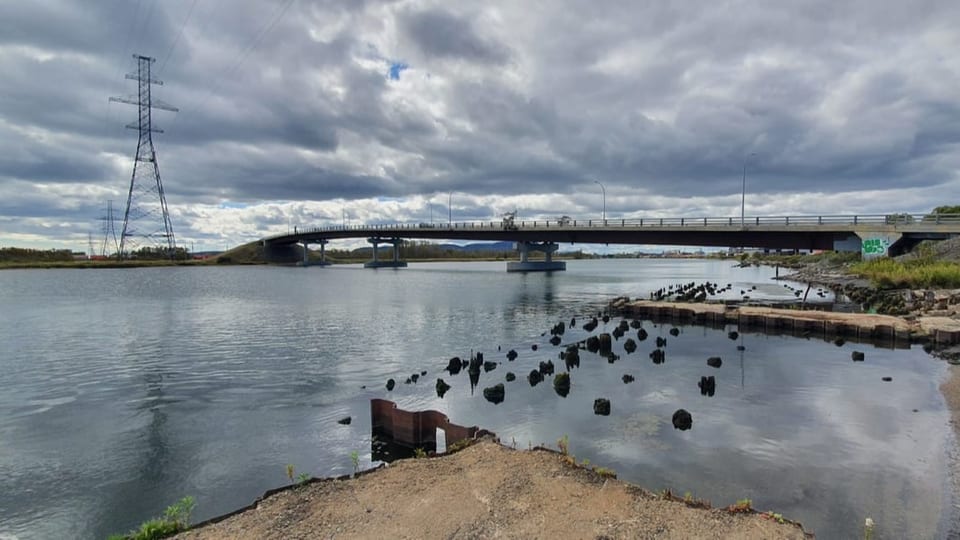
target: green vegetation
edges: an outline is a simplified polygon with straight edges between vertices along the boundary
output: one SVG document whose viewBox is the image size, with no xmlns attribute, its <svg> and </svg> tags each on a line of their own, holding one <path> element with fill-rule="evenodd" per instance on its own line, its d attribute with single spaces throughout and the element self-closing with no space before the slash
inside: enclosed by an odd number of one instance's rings
<svg viewBox="0 0 960 540">
<path fill-rule="evenodd" d="M 758 252 L 740 254 L 736 257 L 744 264 L 755 264 L 778 265 L 786 267 L 798 267 L 809 264 L 822 264 L 828 266 L 841 266 L 861 261 L 861 255 L 859 251 L 849 252 L 825 251 L 820 253 L 812 254 L 781 255 L 777 254 L 766 254 Z"/>
<path fill-rule="evenodd" d="M 455 442 L 447 447 L 447 455 L 452 454 L 464 449 L 472 445 L 474 441 L 470 439 L 462 439 Z"/>
<path fill-rule="evenodd" d="M 752 504 L 752 500 L 748 498 L 738 500 L 734 505 L 729 506 L 727 509 L 729 512 L 738 513 L 749 513 L 753 511 Z"/>
<path fill-rule="evenodd" d="M 166 509 L 163 517 L 149 520 L 141 524 L 139 528 L 124 535 L 111 535 L 108 540 L 155 540 L 165 538 L 188 529 L 190 516 L 195 507 L 195 501 L 193 497 L 187 496 Z"/>
<path fill-rule="evenodd" d="M 351 451 L 350 456 L 353 467 L 353 474 L 356 475 L 359 471 L 360 467 L 359 466 L 359 451 Z"/>
<path fill-rule="evenodd" d="M 564 434 L 563 436 L 557 440 L 557 444 L 561 454 L 565 456 L 569 455 L 569 439 L 568 435 Z"/>
<path fill-rule="evenodd" d="M 74 262 L 73 253 L 69 250 L 40 250 L 17 248 L 0 248 L 0 263 L 10 264 L 21 263 L 48 262 Z"/>
<path fill-rule="evenodd" d="M 938 260 L 921 254 L 917 258 L 904 260 L 896 260 L 888 258 L 879 258 L 855 264 L 850 268 L 851 272 L 871 280 L 875 285 L 881 288 L 955 288 L 960 287 L 960 263 Z"/>
<path fill-rule="evenodd" d="M 414 458 L 418 459 L 425 458 L 428 456 L 427 452 L 422 448 L 419 447 L 414 449 Z"/>
<path fill-rule="evenodd" d="M 296 478 L 296 483 L 299 488 L 303 486 L 310 481 L 311 477 L 308 473 L 300 473 Z"/>
<path fill-rule="evenodd" d="M 603 478 L 616 478 L 616 473 L 611 469 L 604 467 L 593 467 L 593 471 Z"/>
</svg>

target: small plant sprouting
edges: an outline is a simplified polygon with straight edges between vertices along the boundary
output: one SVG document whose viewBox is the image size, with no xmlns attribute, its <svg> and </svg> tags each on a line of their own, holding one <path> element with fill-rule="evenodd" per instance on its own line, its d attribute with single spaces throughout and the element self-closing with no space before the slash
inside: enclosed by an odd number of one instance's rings
<svg viewBox="0 0 960 540">
<path fill-rule="evenodd" d="M 728 511 L 735 513 L 748 513 L 752 511 L 752 502 L 750 498 L 745 498 L 737 501 L 735 504 L 728 507 Z"/>
<path fill-rule="evenodd" d="M 588 468 L 590 464 L 590 463 L 589 459 L 585 458 L 582 461 L 581 465 L 586 468 Z"/>
<path fill-rule="evenodd" d="M 195 499 L 188 495 L 166 509 L 163 517 L 149 520 L 141 524 L 139 528 L 124 535 L 111 535 L 108 540 L 153 540 L 167 537 L 188 529 L 190 516 L 195 506 Z"/>
<path fill-rule="evenodd" d="M 306 473 L 302 473 L 296 476 L 296 483 L 299 488 L 307 484 L 312 477 Z"/>
<path fill-rule="evenodd" d="M 596 467 L 592 470 L 600 476 L 604 478 L 616 478 L 616 472 L 611 469 L 604 467 Z"/>
<path fill-rule="evenodd" d="M 559 448 L 561 454 L 565 456 L 569 454 L 569 439 L 568 435 L 564 434 L 563 436 L 557 440 L 557 444 Z"/>
<path fill-rule="evenodd" d="M 426 458 L 427 456 L 427 452 L 422 448 L 419 447 L 414 449 L 414 457 L 417 459 Z"/>
<path fill-rule="evenodd" d="M 195 507 L 195 499 L 191 496 L 186 496 L 176 503 L 168 507 L 165 511 L 164 517 L 166 521 L 174 523 L 182 530 L 186 529 L 189 524 L 190 515 Z"/>
<path fill-rule="evenodd" d="M 294 477 L 295 471 L 294 465 L 290 464 L 286 464 L 286 474 L 290 481 L 292 482 L 294 481 Z"/>
<path fill-rule="evenodd" d="M 785 524 L 785 520 L 782 514 L 778 513 L 775 513 L 771 511 L 768 511 L 760 515 L 765 519 L 776 521 L 781 524 Z"/>
<path fill-rule="evenodd" d="M 353 467 L 353 474 L 356 475 L 359 471 L 359 451 L 353 451 L 350 453 L 350 457 Z"/>
<path fill-rule="evenodd" d="M 684 502 L 688 503 L 688 504 L 693 502 L 693 497 L 691 491 L 686 491 L 683 498 Z"/>
</svg>

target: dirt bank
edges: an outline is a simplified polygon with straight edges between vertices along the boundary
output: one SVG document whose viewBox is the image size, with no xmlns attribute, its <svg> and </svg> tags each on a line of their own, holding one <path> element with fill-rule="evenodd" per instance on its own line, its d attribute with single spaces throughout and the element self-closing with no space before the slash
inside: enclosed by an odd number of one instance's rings
<svg viewBox="0 0 960 540">
<path fill-rule="evenodd" d="M 452 455 L 429 459 L 404 459 L 380 470 L 351 480 L 326 480 L 278 493 L 260 502 L 256 507 L 219 522 L 176 536 L 185 539 L 395 538 L 647 538 L 670 539 L 710 538 L 753 539 L 805 539 L 801 527 L 759 514 L 692 508 L 681 502 L 666 500 L 635 486 L 570 465 L 558 454 L 540 450 L 528 451 L 514 450 L 490 441 L 484 441 Z"/>
</svg>

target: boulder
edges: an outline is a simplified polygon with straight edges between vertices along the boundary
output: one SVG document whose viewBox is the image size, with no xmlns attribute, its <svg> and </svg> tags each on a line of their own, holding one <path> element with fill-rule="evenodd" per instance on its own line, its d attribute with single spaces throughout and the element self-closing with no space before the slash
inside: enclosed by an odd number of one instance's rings
<svg viewBox="0 0 960 540">
<path fill-rule="evenodd" d="M 515 350 L 511 349 L 512 350 L 508 351 L 507 356 L 508 361 L 513 361 L 517 358 L 518 354 Z"/>
<path fill-rule="evenodd" d="M 613 338 L 618 340 L 619 338 L 624 336 L 625 332 L 626 331 L 622 330 L 619 326 L 613 329 L 611 333 L 613 337 Z"/>
<path fill-rule="evenodd" d="M 650 357 L 654 364 L 660 364 L 664 363 L 665 359 L 665 352 L 661 349 L 656 349 L 650 353 Z"/>
<path fill-rule="evenodd" d="M 576 318 L 574 317 L 575 318 L 571 318 L 569 325 L 570 328 L 574 328 L 576 325 Z"/>
<path fill-rule="evenodd" d="M 497 363 L 496 363 L 492 361 L 485 361 L 483 365 L 484 372 L 488 372 L 493 370 L 497 367 Z"/>
<path fill-rule="evenodd" d="M 601 415 L 608 416 L 610 413 L 610 401 L 605 398 L 599 398 L 594 401 L 593 408 L 595 415 Z"/>
<path fill-rule="evenodd" d="M 642 326 L 642 322 L 639 320 L 635 319 L 630 322 L 630 327 L 634 329 L 640 329 Z"/>
<path fill-rule="evenodd" d="M 711 367 L 718 368 L 722 367 L 722 359 L 719 357 L 711 357 L 707 359 L 707 365 Z"/>
<path fill-rule="evenodd" d="M 549 341 L 553 346 L 557 346 L 561 343 L 561 339 L 558 335 L 554 335 Z"/>
<path fill-rule="evenodd" d="M 599 350 L 600 354 L 609 354 L 612 349 L 612 344 L 611 335 L 607 333 L 603 333 L 599 335 Z"/>
<path fill-rule="evenodd" d="M 646 329 L 640 328 L 637 335 L 638 341 L 644 341 L 647 339 L 648 335 L 647 331 L 645 330 Z"/>
<path fill-rule="evenodd" d="M 596 329 L 598 325 L 598 321 L 596 318 L 592 318 L 588 323 L 586 323 L 582 326 L 583 330 L 588 331 L 586 332 L 591 332 Z"/>
<path fill-rule="evenodd" d="M 507 382 L 513 382 L 516 378 L 515 374 L 512 372 L 508 372 L 505 378 Z"/>
<path fill-rule="evenodd" d="M 625 351 L 629 354 L 634 352 L 637 348 L 637 343 L 631 338 L 627 338 L 623 346 Z"/>
<path fill-rule="evenodd" d="M 603 315 L 602 320 L 604 324 L 608 323 L 610 319 L 609 315 Z"/>
<path fill-rule="evenodd" d="M 672 423 L 675 429 L 682 430 L 689 430 L 692 426 L 692 417 L 690 413 L 684 409 L 680 408 L 674 413 L 672 419 Z"/>
<path fill-rule="evenodd" d="M 538 350 L 538 346 L 537 344 L 533 344 L 531 347 L 531 348 L 533 351 L 537 351 Z"/>
<path fill-rule="evenodd" d="M 666 338 L 659 336 L 658 335 L 655 342 L 657 347 L 660 348 L 665 347 L 667 342 Z"/>
<path fill-rule="evenodd" d="M 741 345 L 737 345 L 736 350 L 739 351 L 743 351 L 745 350 L 745 346 Z M 805 337 L 809 337 L 808 333 Z"/>
<path fill-rule="evenodd" d="M 629 328 L 629 322 L 624 319 L 625 320 L 621 320 L 618 326 L 620 330 L 626 332 Z"/>
<path fill-rule="evenodd" d="M 563 372 L 555 375 L 553 384 L 555 392 L 562 397 L 566 397 L 570 393 L 571 382 L 569 373 Z"/>
<path fill-rule="evenodd" d="M 543 375 L 538 370 L 534 369 L 529 373 L 528 377 L 528 381 L 531 387 L 533 387 L 543 381 Z"/>
<path fill-rule="evenodd" d="M 670 335 L 675 337 L 679 335 L 680 331 L 679 328 L 675 327 L 674 327 L 669 330 Z"/>
<path fill-rule="evenodd" d="M 390 378 L 386 383 L 386 387 L 388 391 L 392 391 L 394 388 L 396 383 L 394 379 Z"/>
<path fill-rule="evenodd" d="M 888 376 L 884 376 L 883 378 L 882 376 L 882 381 L 887 382 L 892 382 L 892 377 Z"/>
<path fill-rule="evenodd" d="M 483 390 L 483 395 L 486 400 L 494 404 L 498 404 L 504 401 L 505 393 L 505 388 L 503 383 L 499 383 L 492 387 L 488 387 Z"/>
<path fill-rule="evenodd" d="M 627 384 L 633 382 L 634 382 L 635 378 L 633 375 L 627 374 L 623 374 L 622 379 L 623 383 Z"/>
<path fill-rule="evenodd" d="M 864 361 L 865 359 L 865 353 L 861 351 L 853 351 L 851 355 L 853 361 Z"/>
<path fill-rule="evenodd" d="M 352 419 L 349 415 L 338 420 L 337 422 L 342 425 L 350 425 L 352 420 Z"/>
<path fill-rule="evenodd" d="M 739 338 L 739 333 L 736 331 L 732 331 L 728 332 L 728 338 L 731 340 L 735 340 Z"/>
<path fill-rule="evenodd" d="M 544 362 L 542 360 L 539 364 L 539 372 L 543 375 L 553 375 L 555 368 L 553 363 L 550 359 Z"/>
<path fill-rule="evenodd" d="M 595 353 L 600 350 L 600 342 L 598 336 L 589 336 L 586 341 L 586 347 L 589 352 Z"/>
<path fill-rule="evenodd" d="M 580 359 L 578 349 L 574 346 L 570 346 L 565 353 L 563 358 L 568 372 L 573 366 L 579 368 L 580 364 Z"/>
<path fill-rule="evenodd" d="M 415 384 L 421 376 L 417 373 L 413 374 L 410 377 Z"/>
<path fill-rule="evenodd" d="M 438 398 L 444 398 L 445 393 L 452 387 L 446 383 L 442 378 L 438 378 L 435 387 Z"/>
</svg>

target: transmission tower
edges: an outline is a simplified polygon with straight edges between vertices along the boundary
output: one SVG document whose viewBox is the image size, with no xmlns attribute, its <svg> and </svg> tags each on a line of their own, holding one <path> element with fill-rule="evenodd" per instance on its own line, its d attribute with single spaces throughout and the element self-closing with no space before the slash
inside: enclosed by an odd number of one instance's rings
<svg viewBox="0 0 960 540">
<path fill-rule="evenodd" d="M 117 257 L 121 258 L 138 247 L 160 247 L 166 249 L 168 256 L 173 257 L 176 246 L 174 234 L 167 207 L 151 133 L 163 131 L 152 127 L 151 109 L 159 109 L 176 112 L 177 108 L 151 97 L 151 84 L 162 85 L 162 81 L 151 78 L 151 64 L 155 62 L 154 58 L 134 54 L 138 64 L 137 73 L 126 74 L 126 79 L 139 81 L 139 91 L 137 97 L 111 97 L 110 101 L 137 105 L 139 110 L 138 121 L 127 125 L 127 128 L 138 130 L 139 136 Z"/>
<path fill-rule="evenodd" d="M 101 232 L 103 236 L 99 255 L 105 257 L 112 253 L 120 253 L 120 249 L 116 232 L 115 223 L 115 218 L 113 210 L 112 200 L 108 200 L 106 205 L 105 214 L 100 218 L 102 222 Z"/>
</svg>

